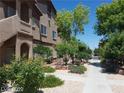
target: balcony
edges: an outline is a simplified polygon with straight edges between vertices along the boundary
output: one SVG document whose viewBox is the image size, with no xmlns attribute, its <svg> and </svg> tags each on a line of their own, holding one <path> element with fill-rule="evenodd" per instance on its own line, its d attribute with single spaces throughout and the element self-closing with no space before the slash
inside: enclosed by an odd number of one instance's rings
<svg viewBox="0 0 124 93">
<path fill-rule="evenodd" d="M 20 20 L 20 32 L 25 34 L 32 35 L 32 28 L 30 24 L 25 22 L 25 21 Z"/>
<path fill-rule="evenodd" d="M 21 20 L 20 19 L 18 16 L 15 15 L 1 20 L 0 21 L 0 43 L 1 43 L 9 39 L 18 33 L 18 32 L 21 33 L 32 36 L 32 28 L 30 24 L 25 22 Z"/>
<path fill-rule="evenodd" d="M 16 34 L 16 31 L 18 31 L 18 25 L 16 21 L 17 20 L 17 16 L 14 16 L 10 17 L 0 20 L 0 43 L 4 42 L 5 41 L 10 38 Z"/>
</svg>

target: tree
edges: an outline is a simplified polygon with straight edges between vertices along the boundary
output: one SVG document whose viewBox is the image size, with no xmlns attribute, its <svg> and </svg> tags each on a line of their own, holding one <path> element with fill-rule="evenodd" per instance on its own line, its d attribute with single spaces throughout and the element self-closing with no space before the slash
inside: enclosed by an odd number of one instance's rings
<svg viewBox="0 0 124 93">
<path fill-rule="evenodd" d="M 77 5 L 77 6 L 73 11 L 73 28 L 75 36 L 78 32 L 79 32 L 79 33 L 84 31 L 84 25 L 88 23 L 88 15 L 89 11 L 87 7 L 83 6 L 81 3 Z"/>
<path fill-rule="evenodd" d="M 91 58 L 92 51 L 85 43 L 79 42 L 78 49 L 79 47 L 77 58 L 80 59 L 84 59 L 89 60 L 87 59 Z"/>
<path fill-rule="evenodd" d="M 57 13 L 56 22 L 58 26 L 58 29 L 60 36 L 63 40 L 63 42 L 62 43 L 57 45 L 56 47 L 57 53 L 60 57 L 65 57 L 67 60 L 67 56 L 71 57 L 73 61 L 75 56 L 76 58 L 78 54 L 79 55 L 80 55 L 79 52 L 79 42 L 76 38 L 75 35 L 76 37 L 77 33 L 83 33 L 84 27 L 85 24 L 88 23 L 88 12 L 89 14 L 88 8 L 82 5 L 83 4 L 78 4 L 76 8 L 75 9 L 71 11 L 65 10 L 63 10 Z"/>
<path fill-rule="evenodd" d="M 103 35 L 104 37 L 108 37 L 111 33 L 116 32 L 122 32 L 124 29 L 124 7 L 123 8 L 124 4 L 124 0 L 112 0 L 114 1 L 110 4 L 105 4 L 97 8 L 96 15 L 97 13 L 97 21 L 98 19 L 96 26 L 95 25 L 96 33 L 99 35 Z"/>
<path fill-rule="evenodd" d="M 70 37 L 71 31 L 72 21 L 73 23 L 72 19 L 73 21 L 73 16 L 71 12 L 66 10 L 63 10 L 57 13 L 56 22 L 58 27 L 58 31 L 60 35 L 63 40 L 68 40 Z"/>
<path fill-rule="evenodd" d="M 94 51 L 94 56 L 99 56 L 99 50 L 100 52 L 99 48 L 95 48 Z"/>
<path fill-rule="evenodd" d="M 73 57 L 74 58 L 75 56 L 75 58 L 81 60 L 82 58 L 85 59 L 89 59 L 91 56 L 92 51 L 91 50 L 86 44 L 79 41 L 74 37 L 73 36 L 70 40 L 65 43 L 58 44 L 56 47 L 57 53 L 60 57 L 64 57 L 68 55 L 68 56 L 72 58 L 72 61 L 74 61 Z"/>
<path fill-rule="evenodd" d="M 78 51 L 78 42 L 79 42 L 75 37 L 71 37 L 71 39 L 69 41 L 65 42 L 63 42 L 57 45 L 56 48 L 58 55 L 58 56 L 63 57 L 64 55 L 68 55 L 72 56 L 76 55 L 76 54 Z"/>
<path fill-rule="evenodd" d="M 86 24 L 88 21 L 88 8 L 83 6 L 84 5 L 79 4 L 75 9 L 71 11 L 65 10 L 63 10 L 57 13 L 56 22 L 58 26 L 58 30 L 60 35 L 62 39 L 67 41 L 68 40 L 71 38 L 72 34 L 76 34 L 75 35 L 79 32 L 83 32 L 84 24 Z"/>
<path fill-rule="evenodd" d="M 67 43 L 61 43 L 56 45 L 56 49 L 58 57 L 63 58 L 64 56 L 69 54 L 69 47 Z"/>
<path fill-rule="evenodd" d="M 123 12 L 124 8 L 124 0 L 113 0 L 112 3 L 108 4 L 105 4 L 97 8 L 96 15 L 97 13 L 97 21 L 98 19 L 96 26 L 95 25 L 96 32 L 98 35 L 103 36 L 104 36 L 100 43 L 100 55 L 103 61 L 105 61 L 105 63 L 110 63 L 108 64 L 115 65 L 115 63 L 117 67 L 118 64 L 123 64 L 124 56 L 124 51 L 123 49 L 124 45 L 123 41 L 124 35 L 124 10 Z"/>
<path fill-rule="evenodd" d="M 108 41 L 105 45 L 102 50 L 102 54 L 103 58 L 108 59 L 113 61 L 117 61 L 116 62 L 117 65 L 118 63 L 122 65 L 124 65 L 124 32 L 120 33 L 116 33 L 112 34 Z"/>
<path fill-rule="evenodd" d="M 70 41 L 68 41 L 68 43 L 69 49 L 68 47 L 69 51 L 69 55 L 72 57 L 76 56 L 79 50 L 78 43 L 79 45 L 79 41 L 74 37 L 71 37 Z"/>
</svg>

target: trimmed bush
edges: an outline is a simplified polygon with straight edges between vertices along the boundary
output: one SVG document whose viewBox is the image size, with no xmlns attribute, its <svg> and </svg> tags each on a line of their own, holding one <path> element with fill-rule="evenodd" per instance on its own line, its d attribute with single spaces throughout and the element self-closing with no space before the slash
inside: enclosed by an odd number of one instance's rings
<svg viewBox="0 0 124 93">
<path fill-rule="evenodd" d="M 0 67 L 0 93 L 1 93 L 2 90 L 1 90 L 7 82 L 7 72 L 5 68 L 4 67 Z"/>
<path fill-rule="evenodd" d="M 55 72 L 55 69 L 53 67 L 47 66 L 45 66 L 42 68 L 44 73 L 51 73 Z"/>
<path fill-rule="evenodd" d="M 13 80 L 13 84 L 15 88 L 16 86 L 18 89 L 18 87 L 22 89 L 21 92 L 24 93 L 36 93 L 37 91 L 40 87 L 44 79 L 44 75 L 42 69 L 42 60 L 38 58 L 37 59 L 31 60 L 27 60 L 23 59 L 19 60 L 14 60 L 11 65 L 10 70 L 10 75 L 11 73 L 10 78 L 12 82 Z"/>
<path fill-rule="evenodd" d="M 82 65 L 77 66 L 79 65 L 71 65 L 70 64 L 69 69 L 71 73 L 75 73 L 82 74 L 87 70 L 86 67 L 85 67 Z"/>
<path fill-rule="evenodd" d="M 44 72 L 51 73 L 49 72 L 54 72 L 55 70 L 55 69 L 49 66 L 43 67 L 43 59 L 41 58 L 36 58 L 32 60 L 23 59 L 15 60 L 17 59 L 12 60 L 10 65 L 7 65 L 3 67 L 0 67 L 0 88 L 4 86 L 7 82 L 7 80 L 10 80 L 13 87 L 18 88 L 16 89 L 20 89 L 21 90 L 16 90 L 17 93 L 37 93 L 38 89 L 42 87 L 41 86 L 44 88 L 49 87 L 55 87 L 63 84 L 64 82 L 58 78 L 52 75 L 48 76 L 46 76 L 45 77 Z M 1 89 L 0 92 L 1 93 Z"/>
<path fill-rule="evenodd" d="M 52 52 L 54 52 L 48 47 L 46 47 L 42 45 L 38 44 L 37 46 L 33 48 L 33 52 L 36 54 L 40 55 L 41 56 L 45 59 L 49 60 L 49 62 L 52 56 Z"/>
<path fill-rule="evenodd" d="M 53 75 L 49 75 L 45 77 L 41 86 L 43 88 L 50 88 L 62 85 L 64 84 L 64 80 L 63 82 L 62 80 L 58 78 Z"/>
</svg>

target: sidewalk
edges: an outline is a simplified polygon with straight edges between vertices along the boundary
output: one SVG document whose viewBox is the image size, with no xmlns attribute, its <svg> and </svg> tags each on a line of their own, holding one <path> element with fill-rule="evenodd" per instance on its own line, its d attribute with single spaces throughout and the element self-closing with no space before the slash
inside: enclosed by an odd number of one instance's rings
<svg viewBox="0 0 124 93">
<path fill-rule="evenodd" d="M 87 75 L 87 79 L 86 79 L 84 88 L 83 93 L 112 93 L 112 91 L 107 79 L 105 75 L 100 72 L 101 68 L 97 65 L 96 66 L 94 65 L 90 65 L 88 66 L 89 70 Z"/>
</svg>

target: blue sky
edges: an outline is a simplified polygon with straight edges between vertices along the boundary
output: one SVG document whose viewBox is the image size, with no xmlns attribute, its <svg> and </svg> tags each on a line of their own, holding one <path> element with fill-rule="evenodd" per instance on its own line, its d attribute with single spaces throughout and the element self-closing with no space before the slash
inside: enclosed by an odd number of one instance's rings
<svg viewBox="0 0 124 93">
<path fill-rule="evenodd" d="M 97 48 L 98 46 L 99 40 L 102 38 L 98 36 L 95 34 L 94 26 L 96 22 L 96 13 L 95 15 L 96 11 L 96 8 L 103 3 L 111 3 L 112 0 L 52 0 L 54 5 L 58 12 L 59 11 L 63 9 L 67 9 L 70 10 L 74 9 L 77 5 L 77 4 L 81 2 L 82 4 L 88 7 L 89 7 L 90 12 L 89 15 L 89 22 L 86 26 L 85 24 L 84 30 L 84 34 L 83 35 L 81 34 L 77 35 L 77 38 L 84 42 L 92 49 Z"/>
</svg>

